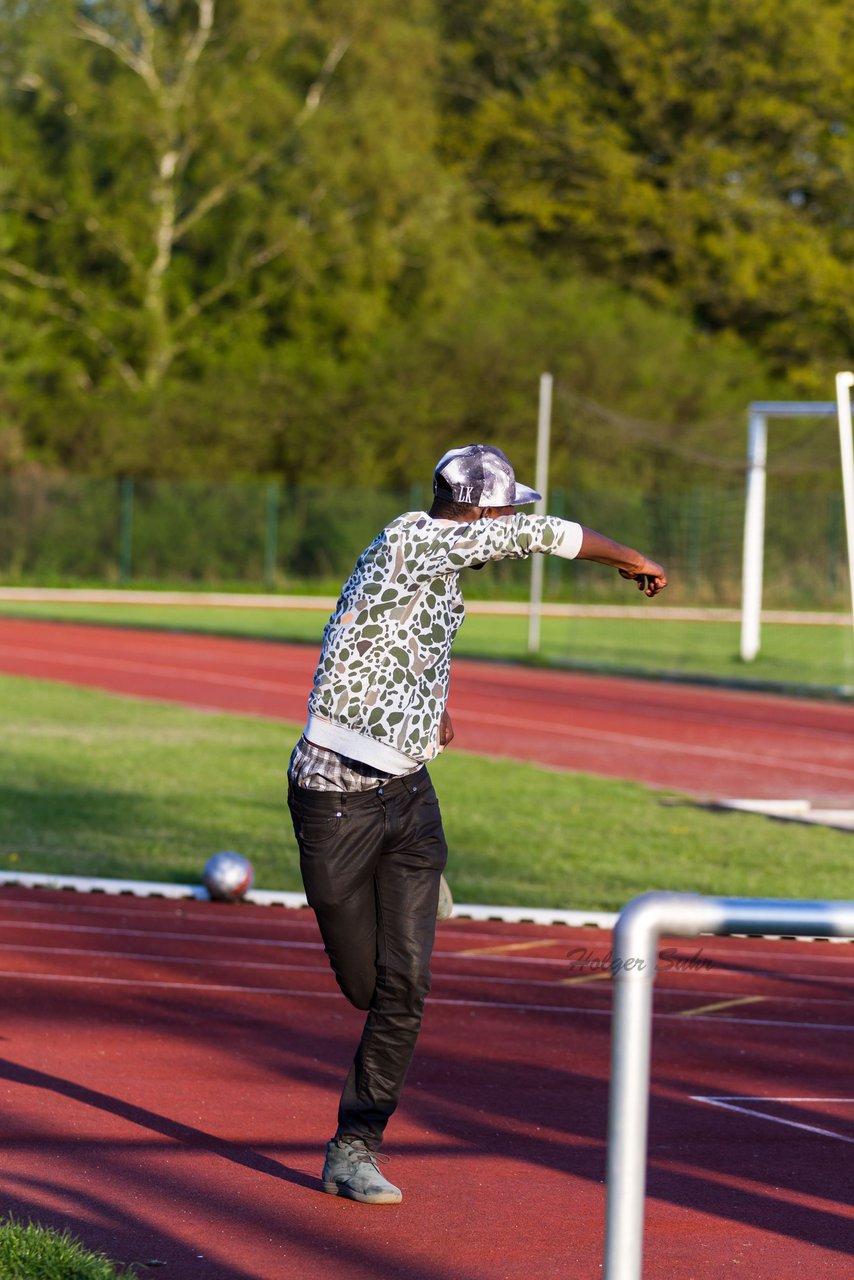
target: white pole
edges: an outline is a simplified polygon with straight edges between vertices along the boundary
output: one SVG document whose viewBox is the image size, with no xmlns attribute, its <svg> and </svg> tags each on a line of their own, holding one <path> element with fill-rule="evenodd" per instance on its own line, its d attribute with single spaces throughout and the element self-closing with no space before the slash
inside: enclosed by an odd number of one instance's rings
<svg viewBox="0 0 854 1280">
<path fill-rule="evenodd" d="M 613 984 L 612 1042 L 607 1155 L 606 1218 L 604 1280 L 642 1280 L 642 1263 L 650 1085 L 653 986 L 658 966 L 658 943 L 661 932 L 672 922 L 672 932 L 693 937 L 705 929 L 714 932 L 718 914 L 712 905 L 715 900 L 685 893 L 650 892 L 634 899 L 621 911 L 613 931 L 611 961 Z"/>
<path fill-rule="evenodd" d="M 694 894 L 653 891 L 637 897 L 622 909 L 614 929 L 611 967 L 613 978 L 612 1044 L 608 1134 L 604 1280 L 642 1280 L 646 1167 L 649 1159 L 647 1134 L 650 1091 L 650 1034 L 653 984 L 658 963 L 658 942 L 661 935 L 695 937 L 705 934 L 780 934 L 799 937 L 850 937 L 854 924 L 854 901 L 809 901 L 703 897 Z"/>
<path fill-rule="evenodd" d="M 542 497 L 535 505 L 535 514 L 542 515 L 546 513 L 549 464 L 551 409 L 553 380 L 551 373 L 544 373 L 540 376 L 535 487 Z M 540 651 L 540 625 L 543 591 L 544 557 L 536 553 L 532 556 L 531 589 L 529 616 L 528 651 L 533 654 Z"/>
<path fill-rule="evenodd" d="M 741 657 L 744 662 L 753 661 L 759 652 L 762 592 L 767 445 L 767 422 L 764 414 L 753 411 L 749 417 L 748 463 L 743 553 L 742 596 Z"/>
<path fill-rule="evenodd" d="M 836 375 L 836 388 L 845 516 L 852 614 L 852 625 L 854 625 L 854 443 L 852 443 L 852 420 L 850 390 L 854 383 L 854 375 L 850 372 L 843 372 Z"/>
</svg>

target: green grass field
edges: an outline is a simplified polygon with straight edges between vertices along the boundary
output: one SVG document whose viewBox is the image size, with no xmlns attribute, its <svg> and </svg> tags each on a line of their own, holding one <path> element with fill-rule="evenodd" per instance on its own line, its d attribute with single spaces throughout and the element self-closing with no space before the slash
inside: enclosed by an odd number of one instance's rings
<svg viewBox="0 0 854 1280">
<path fill-rule="evenodd" d="M 235 848 L 252 858 L 258 888 L 300 890 L 295 843 L 286 806 L 286 764 L 298 727 L 251 718 L 207 713 L 56 684 L 0 676 L 5 733 L 0 768 L 0 869 L 137 878 L 198 884 L 205 860 L 218 849 Z M 457 901 L 613 910 L 641 891 L 660 888 L 739 896 L 846 898 L 850 895 L 850 836 L 842 832 L 702 809 L 675 795 L 660 795 L 641 786 L 450 752 L 431 768 L 442 806 L 450 849 L 449 875 Z"/>
<path fill-rule="evenodd" d="M 90 1251 L 68 1232 L 60 1232 L 31 1223 L 24 1224 L 10 1218 L 0 1219 L 0 1277 L 4 1280 L 120 1280 L 138 1280 L 136 1270 L 117 1268 L 103 1253 Z"/>
<path fill-rule="evenodd" d="M 656 621 L 653 605 L 642 607 L 644 616 L 636 619 L 543 618 L 541 661 L 552 664 L 707 677 L 737 682 L 755 682 L 851 692 L 854 688 L 854 634 L 849 627 L 766 624 L 763 628 L 761 653 L 755 662 L 746 665 L 739 658 L 739 627 L 734 623 Z M 18 603 L 0 602 L 0 615 L 80 621 L 228 634 L 317 645 L 329 610 L 240 608 L 231 607 Z M 519 661 L 527 657 L 528 622 L 525 617 L 470 614 L 455 641 L 455 655 Z"/>
</svg>

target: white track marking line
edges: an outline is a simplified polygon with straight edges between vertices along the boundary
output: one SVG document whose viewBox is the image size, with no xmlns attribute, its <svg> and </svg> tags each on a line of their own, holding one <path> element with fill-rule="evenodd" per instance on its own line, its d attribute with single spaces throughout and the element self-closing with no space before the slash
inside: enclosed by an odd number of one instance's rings
<svg viewBox="0 0 854 1280">
<path fill-rule="evenodd" d="M 737 706 L 745 695 L 731 689 L 705 690 L 701 691 L 709 696 L 699 705 L 695 703 L 687 705 L 681 700 L 665 701 L 644 701 L 640 712 L 644 719 L 669 720 L 685 726 L 699 725 L 706 729 L 731 726 L 733 705 L 726 696 L 735 692 Z M 763 703 L 761 717 L 750 715 L 738 723 L 746 730 L 785 734 L 826 743 L 829 738 L 840 738 L 845 746 L 850 743 L 849 712 L 846 707 L 826 703 L 822 709 L 823 718 L 829 713 L 839 724 L 817 724 L 776 718 L 777 706 Z M 464 680 L 458 678 L 456 688 L 463 695 L 471 691 L 489 699 L 524 703 L 531 695 L 544 697 L 550 701 L 552 692 L 563 693 L 552 685 L 545 689 L 540 683 L 521 684 L 516 677 L 511 684 L 497 682 L 491 671 L 480 680 L 469 676 Z M 566 691 L 566 704 L 579 712 L 620 710 L 625 704 L 625 690 L 590 693 L 573 688 Z M 752 709 L 760 695 L 755 695 L 745 704 Z M 557 671 L 553 668 L 549 674 L 553 681 Z M 798 711 L 804 709 L 804 703 L 796 703 Z M 615 677 L 617 683 L 623 683 L 620 677 Z M 644 691 L 649 692 L 648 682 Z M 797 701 L 790 697 L 787 702 Z"/>
<path fill-rule="evenodd" d="M 302 684 L 295 686 L 272 680 L 265 680 L 244 676 L 203 671 L 192 665 L 192 657 L 186 666 L 174 666 L 156 662 L 114 658 L 86 653 L 76 655 L 65 652 L 30 648 L 25 651 L 12 647 L 0 645 L 0 656 L 25 657 L 29 660 L 44 661 L 70 667 L 75 667 L 159 676 L 190 682 L 276 693 L 287 693 L 303 696 L 306 692 L 306 686 Z"/>
<path fill-rule="evenodd" d="M 461 708 L 454 714 L 459 721 L 473 720 L 480 724 L 490 724 L 517 730 L 521 728 L 565 738 L 579 738 L 631 746 L 647 751 L 656 750 L 759 765 L 820 776 L 854 779 L 854 769 L 842 769 L 793 760 L 788 757 L 741 752 L 720 748 L 581 727 L 515 718 L 482 711 L 472 712 Z M 192 666 L 176 667 L 155 663 L 87 656 L 75 656 L 51 650 L 28 649 L 26 657 L 65 665 L 163 676 L 223 687 L 245 688 L 261 691 L 304 695 L 304 685 L 297 686 L 239 676 L 228 676 L 195 670 Z M 21 650 L 14 647 L 0 645 L 0 654 L 20 658 Z"/>
<path fill-rule="evenodd" d="M 227 984 L 172 982 L 157 980 L 92 977 L 47 973 L 29 973 L 16 970 L 0 970 L 0 978 L 9 978 L 18 981 L 38 981 L 95 986 L 137 987 L 146 992 L 160 989 L 218 993 L 230 992 L 238 996 L 253 994 L 312 999 L 321 998 L 342 999 L 339 991 L 304 991 L 278 987 L 258 987 Z M 611 1009 L 496 1001 L 430 996 L 431 1005 L 483 1008 L 498 1011 L 589 1015 L 611 1018 Z M 699 1015 L 683 1026 L 705 1023 L 734 1023 L 742 1028 L 775 1027 L 787 1030 L 819 1030 L 825 1033 L 836 1031 L 854 1034 L 854 1024 L 813 1023 L 790 1020 L 750 1019 Z M 662 1020 L 673 1020 L 681 1015 L 655 1012 L 652 1017 Z"/>
<path fill-rule="evenodd" d="M 719 1097 L 691 1095 L 692 1100 L 701 1102 L 733 1112 L 750 1116 L 769 1122 L 798 1129 L 818 1135 L 832 1138 L 854 1145 L 854 1137 L 841 1134 L 819 1127 L 770 1115 L 753 1109 L 734 1105 L 729 1101 Z M 842 1102 L 854 1102 L 854 1099 L 814 1099 L 774 1098 L 747 1098 L 743 1100 L 769 1102 L 803 1102 L 807 1101 L 837 1103 Z"/>
<path fill-rule="evenodd" d="M 611 980 L 612 974 L 606 970 L 605 972 L 595 972 L 591 974 L 561 979 L 556 980 L 559 986 L 569 986 L 584 985 L 599 981 Z"/>
<path fill-rule="evenodd" d="M 468 957 L 490 955 L 500 957 L 509 953 L 517 953 L 524 950 L 531 950 L 541 947 L 565 946 L 565 940 L 535 939 L 529 939 L 524 941 L 511 942 L 458 951 L 453 954 Z"/>
<path fill-rule="evenodd" d="M 773 998 L 759 995 L 749 995 L 720 1001 L 710 1004 L 706 1004 L 696 1008 L 684 1010 L 678 1014 L 682 1017 L 689 1017 L 739 1005 L 764 1001 Z"/>
<path fill-rule="evenodd" d="M 5 881 L 0 877 L 0 909 L 25 913 L 69 913 L 145 921 L 175 920 L 185 914 L 188 923 L 195 921 L 202 925 L 211 923 L 210 911 L 235 911 L 234 915 L 222 917 L 222 922 L 230 927 L 236 922 L 246 924 L 254 921 L 261 928 L 317 932 L 317 926 L 313 912 L 305 908 L 282 907 L 282 915 L 262 906 L 257 914 L 238 916 L 237 912 L 244 912 L 246 907 L 259 905 L 254 903 L 234 904 L 233 908 L 210 903 L 206 897 L 171 899 L 175 904 L 175 910 L 152 909 L 150 905 L 133 909 L 145 897 L 149 905 L 154 899 L 164 900 L 160 894 L 138 894 L 126 892 L 108 894 L 94 893 L 65 894 L 71 901 L 61 903 L 54 901 L 31 901 L 5 895 L 4 889 L 33 888 L 22 881 Z M 478 932 L 465 917 L 458 917 L 451 921 L 443 922 L 439 941 L 458 943 L 470 939 L 481 941 L 498 935 Z M 434 955 L 466 954 L 453 946 L 435 947 Z M 568 939 L 541 939 L 538 945 L 566 945 Z M 604 931 L 603 927 L 592 923 L 571 928 Z M 19 922 L 11 917 L 0 920 L 0 924 L 17 926 Z M 103 905 L 86 906 L 86 897 L 94 897 Z M 198 913 L 187 909 L 193 905 L 200 907 Z M 109 900 L 123 905 L 105 905 Z M 20 921 L 20 927 L 27 927 L 27 921 Z M 487 908 L 498 911 L 503 908 Z M 56 927 L 63 928 L 61 921 Z"/>
<path fill-rule="evenodd" d="M 139 961 L 155 964 L 179 964 L 228 968 L 233 970 L 254 969 L 288 972 L 313 972 L 328 974 L 332 971 L 325 965 L 297 964 L 280 961 L 251 961 L 232 958 L 221 959 L 205 956 L 173 956 L 155 952 L 143 953 L 85 948 L 71 948 L 14 943 L 0 943 L 0 951 L 22 954 Z M 609 979 L 609 974 L 595 974 L 587 978 L 541 979 L 449 972 L 433 968 L 434 982 L 461 982 L 494 986 L 530 987 L 554 990 L 569 985 L 584 985 L 595 980 Z M 850 999 L 810 997 L 806 1000 L 788 996 L 754 996 L 747 1000 L 763 1000 L 792 1005 L 839 1006 L 848 1009 L 852 1006 Z M 743 1002 L 743 998 L 737 998 L 733 992 L 714 991 L 706 994 L 721 998 L 722 1004 L 704 1007 L 710 1009 Z M 683 997 L 695 993 L 683 987 L 660 987 L 659 991 L 662 995 Z M 302 944 L 321 952 L 322 943 Z M 684 1011 L 676 1016 L 686 1016 Z M 700 1009 L 688 1012 L 699 1013 Z"/>
<path fill-rule="evenodd" d="M 204 956 L 173 956 L 156 953 L 143 953 L 83 948 L 68 948 L 10 943 L 0 943 L 0 950 L 17 954 L 124 960 L 156 964 L 182 964 L 190 966 L 226 967 L 232 970 L 250 969 L 289 972 L 309 972 L 332 976 L 329 965 L 296 964 L 279 961 L 270 962 L 239 960 L 233 958 L 221 959 Z M 553 980 L 535 980 L 484 975 L 445 973 L 433 970 L 434 981 L 458 981 L 488 985 L 504 985 L 518 987 L 542 987 L 553 991 L 561 984 Z M 322 951 L 322 943 L 309 944 L 318 951 Z M 839 1004 L 849 1006 L 850 1002 L 834 1001 Z"/>
<path fill-rule="evenodd" d="M 800 774 L 808 773 L 854 780 L 854 769 L 838 768 L 813 764 L 797 759 L 731 750 L 723 748 L 629 734 L 515 718 L 487 712 L 469 712 L 462 709 L 455 711 L 455 719 L 462 722 L 469 718 L 480 724 L 535 731 L 540 735 L 551 734 L 559 737 L 574 738 L 631 746 L 644 751 L 656 750 L 743 763 L 756 764 L 777 769 L 783 769 Z"/>
<path fill-rule="evenodd" d="M 234 970 L 268 970 L 286 972 L 298 971 L 331 974 L 331 969 L 326 965 L 297 964 L 280 961 L 270 962 L 214 958 L 205 956 L 173 956 L 156 953 L 142 953 L 82 948 L 70 948 L 2 943 L 0 950 L 17 954 L 57 956 L 96 959 L 122 960 L 160 965 L 180 964 L 192 966 L 227 967 Z M 317 949 L 322 950 L 321 944 L 317 944 Z"/>
<path fill-rule="evenodd" d="M 0 918 L 0 929 L 5 926 L 21 930 L 61 933 L 80 933 L 111 937 L 132 937 L 222 945 L 224 934 L 208 932 L 180 932 L 160 930 L 108 927 Z M 548 967 L 565 966 L 565 961 L 546 957 L 538 958 L 515 954 L 503 956 L 488 953 L 472 956 L 465 951 L 438 949 L 433 952 L 434 961 L 454 960 L 458 958 L 488 962 L 509 962 L 520 965 L 540 964 Z M 226 935 L 229 944 L 303 950 L 322 950 L 322 942 L 293 940 L 284 938 L 259 938 L 243 935 Z M 768 972 L 758 976 L 774 981 L 803 984 L 805 978 L 815 983 L 849 986 L 852 978 L 820 974 L 808 974 L 802 969 L 797 972 Z M 840 962 L 852 965 L 854 957 L 820 956 L 812 957 L 818 964 Z M 667 986 L 657 983 L 655 991 L 665 993 L 685 993 L 691 989 Z M 698 970 L 695 976 L 718 976 L 727 973 L 727 966 L 723 964 L 707 973 Z M 790 996 L 774 996 L 769 998 L 794 1001 L 798 1003 L 811 1003 L 809 999 L 802 1001 Z M 730 992 L 708 992 L 712 995 L 735 996 Z M 739 955 L 753 956 L 752 952 L 738 952 Z M 109 914 L 122 914 L 116 911 Z"/>
<path fill-rule="evenodd" d="M 175 899 L 173 909 L 159 909 L 151 905 L 152 901 L 165 902 L 160 896 L 124 893 L 114 895 L 62 893 L 68 900 L 61 902 L 39 899 L 40 889 L 36 894 L 35 900 L 7 896 L 2 889 L 30 888 L 16 883 L 0 882 L 0 905 L 3 909 L 23 912 L 54 912 L 108 916 L 133 917 L 142 920 L 168 920 L 174 922 L 177 916 L 186 915 L 189 921 L 195 920 L 202 924 L 210 924 L 214 912 L 233 910 L 231 905 L 210 903 L 207 899 Z M 301 908 L 282 908 L 288 914 L 280 918 L 264 907 L 249 917 L 263 927 L 274 927 L 278 925 L 285 929 L 318 931 L 314 915 Z M 233 909 L 242 913 L 245 909 L 245 904 L 233 904 Z M 0 924 L 16 924 L 12 918 L 0 920 Z M 94 897 L 99 905 L 87 905 L 87 899 Z M 233 914 L 227 923 L 233 924 L 238 917 Z M 188 910 L 195 905 L 201 909 L 197 911 Z M 245 917 L 243 923 L 249 922 Z"/>
<path fill-rule="evenodd" d="M 203 934 L 128 928 L 102 928 L 92 925 L 59 924 L 46 922 L 0 922 L 0 926 L 4 923 L 11 923 L 13 927 L 21 929 L 50 931 L 54 933 L 76 933 L 93 934 L 102 936 L 160 938 L 173 941 L 210 942 L 222 946 L 225 941 L 229 945 L 238 944 L 242 945 L 300 949 L 322 949 L 322 942 L 300 941 L 207 933 Z"/>
</svg>

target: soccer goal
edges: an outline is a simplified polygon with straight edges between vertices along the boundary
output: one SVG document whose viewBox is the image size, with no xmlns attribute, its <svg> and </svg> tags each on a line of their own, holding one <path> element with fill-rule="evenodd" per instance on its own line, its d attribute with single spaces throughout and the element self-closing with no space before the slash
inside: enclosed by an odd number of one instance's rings
<svg viewBox="0 0 854 1280">
<path fill-rule="evenodd" d="M 766 489 L 768 420 L 781 417 L 838 416 L 847 548 L 853 623 L 854 619 L 854 448 L 852 444 L 851 389 L 854 384 L 854 374 L 845 372 L 836 375 L 836 402 L 758 401 L 750 404 L 748 410 L 748 448 L 743 550 L 741 627 L 740 655 L 744 662 L 754 661 L 760 650 Z"/>
</svg>

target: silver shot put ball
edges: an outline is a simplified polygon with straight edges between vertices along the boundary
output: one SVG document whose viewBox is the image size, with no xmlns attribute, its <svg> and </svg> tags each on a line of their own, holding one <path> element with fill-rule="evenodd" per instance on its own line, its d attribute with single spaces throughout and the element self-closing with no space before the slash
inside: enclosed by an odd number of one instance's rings
<svg viewBox="0 0 854 1280">
<path fill-rule="evenodd" d="M 222 851 L 212 856 L 205 865 L 202 877 L 203 883 L 211 898 L 223 901 L 236 901 L 242 898 L 252 886 L 254 878 L 253 868 L 248 859 L 239 853 L 231 851 Z"/>
</svg>

